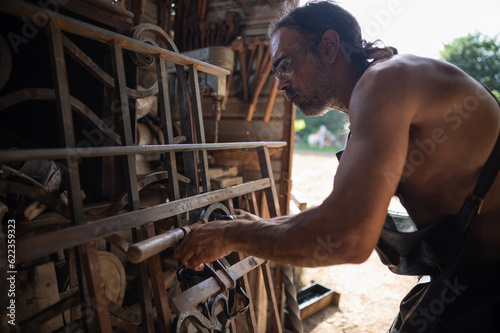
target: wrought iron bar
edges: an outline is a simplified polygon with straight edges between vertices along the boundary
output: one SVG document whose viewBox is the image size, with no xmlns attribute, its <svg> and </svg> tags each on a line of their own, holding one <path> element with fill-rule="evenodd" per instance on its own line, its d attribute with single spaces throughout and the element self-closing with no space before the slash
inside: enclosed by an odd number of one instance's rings
<svg viewBox="0 0 500 333">
<path fill-rule="evenodd" d="M 28 160 L 57 159 L 63 159 L 71 157 L 76 158 L 83 158 L 126 155 L 129 154 L 145 154 L 143 155 L 171 152 L 182 152 L 186 151 L 213 150 L 250 149 L 261 147 L 276 148 L 280 148 L 285 146 L 286 142 L 277 141 L 273 142 L 242 142 L 191 144 L 155 145 L 135 146 L 107 147 L 91 147 L 61 148 L 34 149 L 16 150 L 0 150 L 0 162 Z"/>
</svg>

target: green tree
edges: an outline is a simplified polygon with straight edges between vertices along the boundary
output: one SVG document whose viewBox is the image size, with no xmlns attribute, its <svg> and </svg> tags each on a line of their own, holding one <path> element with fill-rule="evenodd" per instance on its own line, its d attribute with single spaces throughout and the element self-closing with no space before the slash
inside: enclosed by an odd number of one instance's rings
<svg viewBox="0 0 500 333">
<path fill-rule="evenodd" d="M 445 60 L 456 65 L 477 80 L 493 91 L 500 98 L 500 42 L 497 37 L 491 38 L 483 34 L 477 32 L 474 34 L 470 34 L 464 37 L 456 38 L 450 43 L 444 45 L 444 50 L 440 51 L 441 57 Z"/>
</svg>

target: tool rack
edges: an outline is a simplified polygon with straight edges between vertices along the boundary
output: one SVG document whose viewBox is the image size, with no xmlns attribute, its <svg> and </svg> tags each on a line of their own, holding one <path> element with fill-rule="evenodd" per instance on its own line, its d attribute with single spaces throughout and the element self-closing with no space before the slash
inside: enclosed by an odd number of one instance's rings
<svg viewBox="0 0 500 333">
<path fill-rule="evenodd" d="M 223 83 L 229 71 L 180 55 L 169 37 L 160 29 L 152 25 L 142 25 L 136 28 L 133 38 L 114 32 L 20 1 L 7 1 L 0 8 L 1 15 L 26 20 L 35 20 L 42 15 L 48 18 L 39 31 L 46 34 L 52 77 L 52 88 L 28 87 L 5 93 L 0 92 L 0 113 L 27 101 L 42 100 L 55 102 L 62 143 L 59 147 L 46 147 L 34 149 L 5 149 L 0 151 L 0 162 L 6 164 L 31 160 L 55 160 L 63 166 L 68 203 L 39 188 L 9 180 L 0 180 L 0 193 L 4 199 L 7 195 L 20 195 L 41 202 L 53 212 L 50 216 L 24 221 L 16 219 L 17 229 L 30 231 L 16 237 L 15 264 L 9 271 L 21 272 L 52 261 L 57 256 L 68 264 L 68 284 L 65 290 L 57 290 L 55 301 L 8 328 L 22 332 L 36 331 L 55 317 L 65 317 L 63 327 L 51 327 L 53 331 L 132 332 L 171 332 L 173 317 L 181 315 L 225 288 L 211 277 L 190 293 L 202 298 L 191 302 L 182 293 L 176 296 L 178 303 L 166 294 L 171 286 L 165 285 L 159 253 L 135 266 L 140 312 L 133 312 L 108 299 L 101 271 L 97 243 L 103 240 L 126 253 L 131 244 L 120 236 L 121 232 L 131 230 L 134 243 L 143 242 L 156 235 L 155 221 L 174 220 L 172 229 L 183 227 L 185 215 L 211 204 L 223 202 L 232 210 L 232 199 L 244 196 L 254 203 L 256 191 L 265 191 L 271 217 L 280 214 L 268 149 L 284 147 L 284 142 L 205 143 L 198 78 L 199 71 L 215 75 Z M 207 150 L 257 150 L 262 178 L 212 192 L 208 171 Z M 81 175 L 87 159 L 108 162 L 112 172 L 124 172 L 125 194 L 102 206 L 99 214 L 88 213 L 96 208 L 84 205 Z M 67 60 L 69 56 L 111 92 L 115 102 L 114 122 L 109 122 L 71 95 L 68 83 Z M 134 113 L 129 101 L 157 94 L 164 144 L 141 146 L 135 145 Z M 246 273 L 260 266 L 265 282 L 270 309 L 272 330 L 280 333 L 282 329 L 281 310 L 277 304 L 268 263 L 258 258 L 244 257 L 239 253 L 235 264 L 227 269 L 233 278 L 240 278 L 251 300 Z M 125 53 L 134 55 L 144 62 L 153 62 L 156 67 L 157 83 L 145 90 L 132 89 L 127 83 Z M 91 40 L 109 48 L 112 73 L 106 72 L 74 42 L 75 36 L 77 40 Z M 138 178 L 135 167 L 136 154 L 145 155 L 163 153 L 166 170 Z M 76 139 L 76 114 L 100 131 L 105 140 L 96 146 L 81 146 Z M 181 138 L 174 136 L 167 68 L 169 62 L 176 65 L 176 100 L 180 110 Z M 165 184 L 168 199 L 164 202 L 146 206 L 141 205 L 141 190 L 159 182 Z M 244 321 L 245 331 L 257 332 L 256 315 L 251 305 Z M 153 33 L 167 48 L 140 39 L 144 32 Z M 1 254 L 2 274 L 7 273 L 7 255 Z M 181 154 L 183 162 L 183 175 L 177 168 Z M 6 248 L 6 236 L 0 239 L 2 252 Z M 110 207 L 122 202 L 114 213 L 109 215 Z M 25 305 L 17 302 L 18 318 Z M 2 61 L 10 50 L 3 48 Z M 2 290 L 2 303 L 9 302 Z M 194 326 L 203 331 L 199 323 Z M 210 291 L 200 295 L 200 290 Z M 252 211 L 258 213 L 254 204 Z"/>
</svg>

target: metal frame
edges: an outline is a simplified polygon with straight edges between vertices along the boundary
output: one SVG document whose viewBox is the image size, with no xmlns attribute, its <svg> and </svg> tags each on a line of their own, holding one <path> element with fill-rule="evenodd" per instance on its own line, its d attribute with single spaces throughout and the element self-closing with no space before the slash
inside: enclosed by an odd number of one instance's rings
<svg viewBox="0 0 500 333">
<path fill-rule="evenodd" d="M 70 227 L 17 240 L 17 264 L 31 261 L 67 248 L 73 265 L 79 273 L 70 277 L 71 293 L 59 302 L 22 323 L 21 327 L 35 327 L 64 309 L 72 309 L 72 319 L 81 314 L 85 330 L 91 332 L 110 332 L 117 319 L 110 316 L 110 312 L 117 313 L 120 309 L 106 299 L 97 254 L 96 240 L 110 236 L 120 231 L 132 229 L 135 242 L 155 236 L 154 221 L 177 215 L 176 227 L 181 226 L 180 214 L 214 203 L 227 200 L 261 190 L 265 191 L 271 216 L 279 216 L 279 208 L 268 148 L 284 147 L 285 142 L 255 142 L 210 144 L 205 142 L 198 77 L 198 70 L 217 76 L 222 81 L 230 71 L 178 54 L 174 46 L 172 51 L 99 28 L 21 1 L 10 0 L 2 4 L 0 12 L 20 18 L 32 18 L 43 10 L 51 18 L 46 28 L 55 90 L 27 89 L 0 97 L 0 111 L 24 100 L 37 99 L 55 100 L 57 107 L 64 148 L 46 149 L 0 150 L 0 162 L 47 159 L 64 160 L 67 167 L 69 204 L 66 208 L 56 202 L 53 206 L 62 207 L 71 221 Z M 78 158 L 121 156 L 124 163 L 129 212 L 90 221 L 84 213 Z M 70 95 L 65 55 L 69 55 L 114 93 L 120 101 L 121 136 L 108 128 L 90 109 Z M 262 179 L 211 192 L 208 171 L 207 150 L 257 149 L 262 171 Z M 160 258 L 158 254 L 137 265 L 143 330 L 149 332 L 155 331 L 152 300 L 154 299 L 160 332 L 170 332 L 171 314 L 162 273 Z M 167 167 L 170 202 L 140 209 L 138 181 L 135 166 L 135 154 L 150 154 L 164 152 Z M 128 103 L 129 98 L 143 98 L 155 94 L 159 95 L 159 113 L 163 123 L 165 145 L 149 146 L 135 146 L 130 109 Z M 131 90 L 126 84 L 123 49 L 156 59 L 157 83 L 146 91 Z M 189 144 L 173 144 L 174 140 L 167 79 L 167 62 L 175 63 L 180 84 L 184 111 L 180 118 Z M 77 146 L 74 129 L 73 109 L 88 119 L 119 146 L 82 149 Z M 73 34 L 109 45 L 112 61 L 113 75 L 109 75 L 79 49 L 65 33 Z M 187 170 L 186 176 L 192 180 L 185 199 L 180 196 L 175 152 L 184 152 L 187 165 L 200 166 L 203 194 L 198 194 L 198 169 Z M 262 267 L 269 299 L 272 305 L 274 331 L 281 332 L 281 324 L 268 265 L 263 263 Z M 28 196 L 33 195 L 53 203 L 48 195 L 0 181 L 0 193 L 21 191 Z M 252 309 L 247 316 L 250 332 L 256 332 L 255 316 Z M 185 66 L 189 69 L 189 83 L 185 78 Z M 76 289 L 79 294 L 80 304 L 75 297 Z M 243 285 L 249 286 L 244 274 Z M 154 294 L 150 294 L 149 280 Z M 75 304 L 81 308 L 75 312 Z"/>
</svg>

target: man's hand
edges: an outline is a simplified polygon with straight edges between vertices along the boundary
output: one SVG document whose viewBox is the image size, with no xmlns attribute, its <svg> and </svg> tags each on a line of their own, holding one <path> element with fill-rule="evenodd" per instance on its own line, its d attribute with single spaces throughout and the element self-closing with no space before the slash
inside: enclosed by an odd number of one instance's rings
<svg viewBox="0 0 500 333">
<path fill-rule="evenodd" d="M 261 221 L 262 219 L 258 216 L 252 214 L 240 209 L 235 209 L 234 211 L 234 215 L 231 216 L 233 216 L 235 220 L 241 220 L 252 221 L 256 222 L 257 221 Z"/>
<path fill-rule="evenodd" d="M 236 221 L 215 221 L 204 224 L 194 226 L 193 228 L 180 243 L 175 252 L 174 257 L 187 267 L 196 271 L 201 271 L 204 267 L 204 263 L 208 263 L 229 255 L 234 249 L 228 235 L 227 231 L 231 226 L 236 224 Z M 241 210 L 237 209 L 234 216 L 235 220 L 257 221 L 261 220 L 259 217 Z"/>
</svg>

